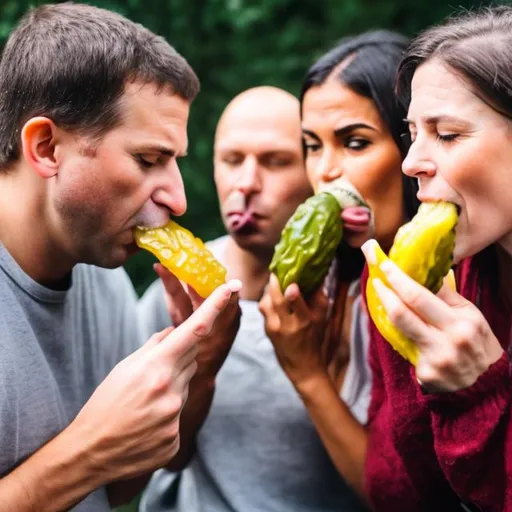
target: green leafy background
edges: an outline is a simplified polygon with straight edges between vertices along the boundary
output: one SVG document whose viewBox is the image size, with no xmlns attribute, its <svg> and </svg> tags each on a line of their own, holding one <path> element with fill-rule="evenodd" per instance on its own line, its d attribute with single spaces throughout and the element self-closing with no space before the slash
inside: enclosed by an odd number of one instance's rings
<svg viewBox="0 0 512 512">
<path fill-rule="evenodd" d="M 248 1 L 243 0 L 97 0 L 89 3 L 116 11 L 144 25 L 163 36 L 185 56 L 201 79 L 202 91 L 193 105 L 189 127 L 189 155 L 182 165 L 189 207 L 180 222 L 206 241 L 223 233 L 212 176 L 212 140 L 216 122 L 227 102 L 236 94 L 249 87 L 266 84 L 280 86 L 297 95 L 305 72 L 312 62 L 339 39 L 347 35 L 370 29 L 385 28 L 399 31 L 411 37 L 427 26 L 460 9 L 472 9 L 489 2 L 476 3 L 466 1 L 448 5 L 445 0 L 269 0 Z M 0 5 L 0 44 L 4 43 L 14 23 L 28 8 L 46 2 L 21 0 L 1 0 Z M 151 263 L 153 259 L 152 255 L 140 253 L 125 266 L 140 294 L 154 278 Z"/>
</svg>

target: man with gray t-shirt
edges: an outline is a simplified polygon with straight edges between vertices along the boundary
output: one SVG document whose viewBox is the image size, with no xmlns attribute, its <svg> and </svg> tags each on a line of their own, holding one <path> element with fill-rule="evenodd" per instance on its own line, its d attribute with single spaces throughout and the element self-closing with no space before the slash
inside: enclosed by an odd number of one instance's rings
<svg viewBox="0 0 512 512">
<path fill-rule="evenodd" d="M 243 92 L 228 105 L 218 124 L 214 148 L 215 179 L 225 226 L 230 234 L 207 244 L 228 270 L 228 274 L 244 281 L 240 304 L 243 313 L 240 327 L 232 347 L 223 339 L 217 344 L 200 343 L 197 372 L 190 384 L 189 402 L 204 412 L 201 421 L 182 423 L 190 447 L 174 473 L 164 470 L 156 472 L 145 492 L 141 504 L 141 512 L 297 512 L 358 511 L 366 509 L 357 495 L 342 478 L 330 459 L 304 405 L 277 360 L 272 343 L 265 333 L 264 318 L 257 306 L 269 278 L 268 265 L 284 224 L 296 209 L 312 192 L 305 172 L 301 143 L 299 104 L 297 99 L 284 91 L 269 87 L 260 87 Z M 370 391 L 370 373 L 366 363 L 367 336 L 364 316 L 358 299 L 353 308 L 353 337 L 360 343 L 351 345 L 351 358 L 340 393 L 358 422 L 365 423 Z M 149 332 L 168 324 L 170 313 L 176 325 L 182 320 L 186 296 L 166 307 L 163 298 L 164 283 L 169 279 L 164 276 L 148 289 L 140 302 Z"/>
<path fill-rule="evenodd" d="M 198 341 L 238 321 L 238 282 L 223 284 L 179 328 L 163 330 L 145 342 L 137 315 L 137 303 L 133 288 L 120 266 L 136 251 L 132 231 L 135 226 L 160 227 L 173 215 L 183 214 L 186 203 L 176 158 L 187 153 L 186 128 L 190 105 L 200 87 L 195 74 L 183 58 L 161 38 L 117 14 L 90 6 L 66 3 L 39 7 L 26 14 L 12 33 L 2 53 L 0 71 L 0 511 L 54 511 L 75 508 L 82 512 L 102 512 L 135 496 L 154 469 L 166 466 L 179 451 L 179 425 L 191 379 L 197 367 Z"/>
</svg>

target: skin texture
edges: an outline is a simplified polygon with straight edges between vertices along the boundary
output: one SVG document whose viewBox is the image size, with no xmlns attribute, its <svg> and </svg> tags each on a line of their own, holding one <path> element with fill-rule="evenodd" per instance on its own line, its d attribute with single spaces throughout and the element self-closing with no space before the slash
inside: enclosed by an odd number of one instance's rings
<svg viewBox="0 0 512 512">
<path fill-rule="evenodd" d="M 321 287 L 307 302 L 302 296 L 296 283 L 291 285 L 282 294 L 276 278 L 272 276 L 265 294 L 260 303 L 260 308 L 266 319 L 266 330 L 275 347 L 276 354 L 285 372 L 301 397 L 333 462 L 342 476 L 363 498 L 363 472 L 367 439 L 364 427 L 357 421 L 339 395 L 350 355 L 349 348 L 353 299 L 347 297 L 348 283 L 340 283 L 331 318 L 328 317 L 329 302 Z M 324 184 L 347 178 L 369 203 L 374 213 L 375 227 L 373 232 L 369 217 L 359 216 L 353 228 L 346 229 L 345 240 L 354 247 L 359 247 L 371 236 L 376 236 L 385 246 L 390 247 L 397 229 L 403 223 L 401 160 L 400 152 L 372 101 L 354 92 L 336 79 L 331 78 L 322 84 L 311 88 L 305 94 L 302 107 L 302 130 L 306 151 L 306 167 L 309 180 L 316 191 Z"/>
<path fill-rule="evenodd" d="M 244 92 L 235 98 L 226 109 L 219 122 L 216 133 L 214 155 L 215 180 L 225 226 L 237 245 L 270 261 L 275 246 L 279 240 L 281 231 L 285 223 L 295 210 L 312 192 L 304 171 L 301 140 L 298 100 L 285 91 L 270 87 L 260 87 Z M 234 229 L 230 217 L 238 211 L 253 212 L 251 225 L 246 229 Z"/>
<path fill-rule="evenodd" d="M 512 141 L 511 122 L 493 109 L 479 97 L 469 83 L 438 60 L 431 60 L 419 67 L 414 76 L 412 84 L 412 99 L 408 115 L 413 144 L 403 166 L 404 173 L 418 178 L 420 186 L 418 197 L 423 201 L 447 200 L 456 203 L 461 210 L 456 239 L 455 257 L 457 261 L 474 254 L 491 244 L 496 243 L 500 249 L 500 257 L 502 294 L 506 299 L 510 293 L 510 259 L 512 224 L 512 178 L 508 163 L 512 154 L 511 145 Z M 420 355 L 416 371 L 417 379 L 431 392 L 455 391 L 469 387 L 495 362 L 502 356 L 503 350 L 484 317 L 477 308 L 445 284 L 437 296 L 418 285 L 391 263 L 381 265 L 392 287 L 388 288 L 379 281 L 375 287 L 392 322 L 417 343 Z M 363 246 L 367 261 L 374 261 L 374 240 Z"/>
<path fill-rule="evenodd" d="M 115 267 L 124 263 L 135 250 L 131 229 L 136 225 L 161 226 L 171 215 L 182 215 L 187 207 L 182 180 L 176 159 L 186 153 L 188 144 L 186 131 L 189 109 L 188 101 L 163 90 L 158 95 L 154 85 L 128 84 L 121 104 L 123 119 L 120 125 L 109 132 L 98 142 L 61 129 L 48 118 L 35 118 L 26 123 L 22 132 L 23 158 L 9 175 L 2 177 L 2 190 L 0 198 L 0 218 L 7 218 L 0 229 L 2 241 L 29 275 L 41 282 L 56 281 L 63 278 L 78 261 L 106 267 Z M 15 252 L 21 237 L 31 237 L 38 248 L 32 255 Z M 29 200 L 18 205 L 12 204 L 8 197 L 21 194 Z M 10 226 L 18 226 L 17 231 Z"/>
<path fill-rule="evenodd" d="M 299 105 L 297 99 L 285 91 L 271 87 L 259 87 L 243 92 L 232 100 L 226 108 L 219 122 L 215 139 L 215 179 L 225 225 L 230 236 L 223 262 L 228 270 L 228 277 L 239 279 L 245 284 L 240 297 L 250 300 L 259 300 L 269 276 L 268 265 L 284 224 L 297 207 L 312 192 L 303 167 L 300 131 Z M 215 378 L 227 356 L 240 326 L 240 312 L 237 296 L 225 309 L 222 323 L 217 324 L 199 346 L 197 359 L 198 369 L 190 384 L 189 396 L 181 418 L 181 448 L 169 465 L 169 469 L 176 471 L 184 468 L 194 454 L 196 436 L 208 414 L 215 389 Z M 202 302 L 194 291 L 185 288 L 158 264 L 156 270 L 167 290 L 166 303 L 173 325 L 181 325 Z M 232 216 L 240 217 L 248 213 L 250 229 L 234 229 Z"/>
<path fill-rule="evenodd" d="M 512 252 L 512 176 L 508 163 L 512 155 L 512 122 L 494 110 L 476 95 L 470 84 L 437 60 L 422 65 L 415 74 L 412 85 L 412 99 L 408 115 L 413 144 L 403 165 L 403 172 L 418 179 L 420 190 L 418 196 L 422 201 L 441 200 L 452 201 L 460 207 L 461 213 L 457 229 L 455 256 L 456 261 L 474 254 L 494 242 L 498 242 Z"/>
<path fill-rule="evenodd" d="M 38 117 L 28 119 L 21 131 L 22 156 L 8 172 L 0 175 L 0 240 L 27 274 L 41 284 L 57 289 L 69 283 L 69 275 L 74 265 L 81 262 L 112 268 L 123 264 L 135 249 L 131 229 L 135 225 L 159 226 L 167 221 L 170 214 L 181 215 L 187 207 L 177 160 L 187 149 L 186 127 L 190 105 L 182 98 L 149 84 L 127 83 L 120 105 L 123 120 L 99 140 L 94 140 L 60 128 L 50 118 Z M 69 426 L 0 481 L 0 501 L 6 510 L 66 510 L 98 487 L 105 485 L 113 505 L 125 502 L 138 492 L 152 470 L 163 466 L 179 451 L 181 414 L 189 392 L 189 383 L 196 370 L 200 341 L 232 319 L 237 309 L 240 283 L 231 281 L 220 287 L 196 308 L 193 315 L 174 329 L 167 329 L 151 337 L 144 346 L 116 365 Z M 59 340 L 66 344 L 75 340 Z"/>
<path fill-rule="evenodd" d="M 316 190 L 322 182 L 327 183 L 343 177 L 347 178 L 363 196 L 374 212 L 375 224 L 375 231 L 372 235 L 385 245 L 390 246 L 398 225 L 402 223 L 403 218 L 402 203 L 402 180 L 399 171 L 402 159 L 398 148 L 379 114 L 375 105 L 371 100 L 356 93 L 337 80 L 332 79 L 319 86 L 313 87 L 306 92 L 303 103 L 302 130 L 306 148 L 306 167 L 309 179 Z M 367 233 L 346 232 L 345 238 L 350 245 L 359 247 L 369 238 Z"/>
</svg>

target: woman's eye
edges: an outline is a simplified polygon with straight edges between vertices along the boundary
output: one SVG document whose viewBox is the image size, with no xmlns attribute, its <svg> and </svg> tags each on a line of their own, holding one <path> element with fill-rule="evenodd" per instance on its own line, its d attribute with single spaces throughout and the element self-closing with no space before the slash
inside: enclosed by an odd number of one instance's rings
<svg viewBox="0 0 512 512">
<path fill-rule="evenodd" d="M 455 140 L 459 135 L 460 134 L 454 133 L 452 134 L 437 134 L 437 140 L 439 140 L 443 142 L 451 142 Z"/>
<path fill-rule="evenodd" d="M 317 143 L 304 143 L 304 149 L 306 154 L 310 153 L 314 153 L 320 150 L 321 149 L 321 145 Z"/>
<path fill-rule="evenodd" d="M 364 139 L 360 139 L 350 138 L 346 143 L 346 147 L 350 149 L 357 150 L 362 150 L 366 148 L 370 143 L 368 140 Z"/>
</svg>

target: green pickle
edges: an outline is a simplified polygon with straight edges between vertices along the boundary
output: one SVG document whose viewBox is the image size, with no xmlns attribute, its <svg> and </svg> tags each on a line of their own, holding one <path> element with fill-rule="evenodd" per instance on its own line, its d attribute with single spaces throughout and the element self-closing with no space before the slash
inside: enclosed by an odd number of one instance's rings
<svg viewBox="0 0 512 512">
<path fill-rule="evenodd" d="M 315 291 L 325 279 L 343 236 L 343 223 L 341 219 L 341 214 L 343 207 L 352 206 L 367 206 L 360 196 L 348 186 L 341 188 L 333 188 L 321 191 L 309 198 L 298 207 L 283 229 L 280 240 L 276 247 L 269 269 L 276 275 L 283 292 L 291 283 L 297 283 L 302 293 L 308 295 Z"/>
<path fill-rule="evenodd" d="M 291 283 L 297 283 L 303 294 L 308 294 L 314 291 L 324 279 L 327 273 L 343 234 L 343 228 L 340 216 L 341 212 L 341 207 L 337 199 L 328 192 L 323 192 L 309 198 L 299 206 L 284 228 L 269 268 L 277 277 L 283 292 Z"/>
</svg>

